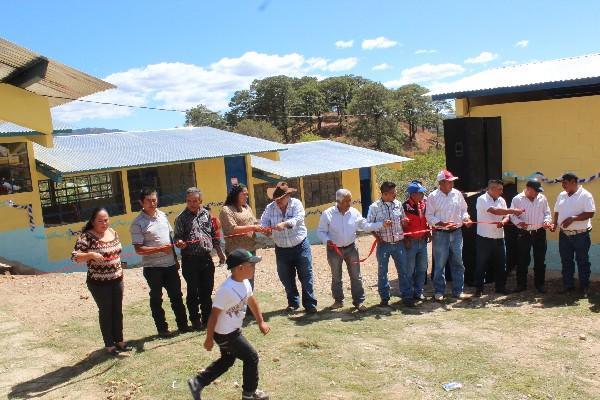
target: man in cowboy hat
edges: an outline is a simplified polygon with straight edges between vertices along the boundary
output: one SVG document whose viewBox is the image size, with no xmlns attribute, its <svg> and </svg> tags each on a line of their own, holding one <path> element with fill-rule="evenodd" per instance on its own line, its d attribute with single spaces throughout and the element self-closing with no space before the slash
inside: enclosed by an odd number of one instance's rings
<svg viewBox="0 0 600 400">
<path fill-rule="evenodd" d="M 307 229 L 304 222 L 305 212 L 301 201 L 290 196 L 298 190 L 288 186 L 287 182 L 279 182 L 275 187 L 267 189 L 267 196 L 273 201 L 267 205 L 261 217 L 261 226 L 272 228 L 272 238 L 275 243 L 275 248 L 277 271 L 281 282 L 285 288 L 288 304 L 287 310 L 292 312 L 298 309 L 300 304 L 300 298 L 296 283 L 296 274 L 300 281 L 302 289 L 302 304 L 307 313 L 315 313 L 317 309 L 317 300 L 315 296 L 313 284 L 312 254 L 310 244 L 307 238 Z"/>
</svg>

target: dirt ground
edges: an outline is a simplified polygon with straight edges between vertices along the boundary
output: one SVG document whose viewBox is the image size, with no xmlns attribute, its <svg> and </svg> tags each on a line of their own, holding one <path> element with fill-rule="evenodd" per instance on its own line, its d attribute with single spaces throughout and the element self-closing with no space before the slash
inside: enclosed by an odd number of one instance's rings
<svg viewBox="0 0 600 400">
<path fill-rule="evenodd" d="M 4 349 L 0 358 L 0 396 L 6 395 L 14 386 L 60 368 L 73 362 L 73 358 L 66 349 L 49 347 L 42 344 L 61 337 L 72 319 L 84 320 L 91 325 L 96 324 L 97 308 L 86 286 L 84 273 L 72 273 L 31 276 L 0 276 L 0 345 Z M 577 315 L 577 325 L 569 329 L 562 324 L 553 325 L 554 314 L 544 319 L 548 329 L 536 330 L 535 337 L 525 343 L 505 332 L 499 337 L 489 337 L 484 340 L 494 341 L 501 340 L 508 351 L 503 357 L 517 357 L 526 365 L 535 368 L 538 357 L 531 357 L 531 363 L 527 361 L 532 353 L 544 351 L 535 344 L 545 339 L 539 336 L 571 338 L 585 346 L 586 363 L 594 364 L 593 359 L 600 360 L 600 320 L 598 316 L 600 305 L 596 299 L 590 302 L 590 308 L 581 315 Z M 552 300 L 552 293 L 540 298 L 529 293 L 526 298 L 515 295 L 506 297 L 486 296 L 481 300 L 474 300 L 468 307 L 494 307 L 505 308 L 520 307 L 518 312 L 533 315 L 548 306 Z M 274 250 L 264 249 L 259 251 L 264 260 L 257 266 L 256 279 L 257 292 L 282 293 L 283 289 L 276 275 Z M 319 298 L 319 308 L 324 308 L 332 302 L 330 295 L 330 274 L 326 259 L 324 246 L 313 246 L 315 277 L 315 288 Z M 140 268 L 133 268 L 125 271 L 125 286 L 124 309 L 148 298 L 148 290 Z M 377 266 L 374 254 L 362 266 L 364 285 L 367 292 L 367 301 L 371 304 L 378 303 L 377 286 Z M 93 398 L 106 397 L 106 390 L 91 380 L 84 392 L 69 392 L 69 398 Z M 449 334 L 447 342 L 453 344 L 452 334 L 463 336 L 468 335 L 469 327 L 457 320 L 447 322 L 443 328 Z M 441 306 L 436 303 L 428 301 L 419 306 L 424 311 L 440 312 L 467 307 L 458 302 Z M 600 389 L 600 361 L 589 375 L 583 378 Z M 367 254 L 372 241 L 369 237 L 359 239 L 359 247 L 362 258 Z M 397 276 L 390 262 L 390 276 L 393 294 L 397 295 Z M 227 270 L 222 267 L 216 270 L 216 286 L 227 277 Z M 550 293 L 559 289 L 558 279 L 549 284 Z M 285 304 L 266 305 L 270 309 L 283 308 Z M 595 292 L 600 291 L 596 276 L 593 288 Z M 508 287 L 514 287 L 514 277 L 510 277 Z M 431 294 L 430 282 L 427 286 L 427 294 Z M 580 332 L 594 332 L 590 337 Z M 566 310 L 563 314 L 567 319 L 571 317 Z M 556 274 L 550 273 L 550 278 L 557 278 Z M 344 285 L 348 286 L 346 273 Z M 47 398 L 55 398 L 51 393 Z"/>
</svg>

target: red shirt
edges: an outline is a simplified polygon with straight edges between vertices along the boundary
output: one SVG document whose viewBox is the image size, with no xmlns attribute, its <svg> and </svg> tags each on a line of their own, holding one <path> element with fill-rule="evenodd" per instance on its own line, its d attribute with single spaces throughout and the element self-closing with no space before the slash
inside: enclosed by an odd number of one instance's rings
<svg viewBox="0 0 600 400">
<path fill-rule="evenodd" d="M 403 229 L 405 233 L 426 230 L 428 229 L 427 221 L 425 215 L 426 207 L 426 203 L 423 201 L 418 202 L 416 205 L 410 197 L 408 200 L 403 203 L 403 207 L 405 215 L 408 219 L 408 223 Z M 423 234 L 412 235 L 408 235 L 409 238 L 416 239 L 420 239 L 424 237 L 428 233 L 421 233 Z"/>
</svg>

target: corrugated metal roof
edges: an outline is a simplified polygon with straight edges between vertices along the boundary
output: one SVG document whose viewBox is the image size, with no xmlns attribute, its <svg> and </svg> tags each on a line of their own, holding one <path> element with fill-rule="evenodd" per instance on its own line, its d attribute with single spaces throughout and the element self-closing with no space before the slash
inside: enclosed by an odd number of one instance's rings
<svg viewBox="0 0 600 400">
<path fill-rule="evenodd" d="M 40 95 L 74 98 L 78 98 L 116 87 L 111 84 L 55 61 L 49 60 L 45 78 L 25 89 Z M 41 57 L 41 55 L 17 45 L 4 39 L 0 38 L 0 81 L 8 76 L 16 70 L 25 67 L 31 62 Z M 49 100 L 51 107 L 67 103 L 71 100 L 59 99 L 50 97 Z"/>
<path fill-rule="evenodd" d="M 0 121 L 0 137 L 27 136 L 33 136 L 44 135 L 41 133 L 33 130 L 13 123 Z M 65 124 L 61 123 L 53 123 L 53 133 L 60 133 L 71 132 L 73 128 Z"/>
<path fill-rule="evenodd" d="M 448 84 L 443 84 L 434 90 L 430 94 L 434 100 L 515 93 L 591 85 L 600 84 L 600 53 L 582 56 L 510 66 L 486 70 Z"/>
<path fill-rule="evenodd" d="M 282 144 L 239 134 L 208 127 L 186 127 L 163 130 L 77 135 L 54 136 L 54 148 L 49 148 L 33 143 L 36 160 L 59 172 L 64 174 L 172 163 L 195 160 L 273 151 L 285 150 L 286 146 Z"/>
<path fill-rule="evenodd" d="M 412 159 L 400 156 L 327 140 L 315 141 L 288 145 L 288 150 L 280 153 L 280 161 L 275 161 L 257 156 L 251 156 L 252 167 L 268 173 L 274 174 L 284 178 L 291 178 L 359 168 L 376 166 L 402 162 Z"/>
</svg>

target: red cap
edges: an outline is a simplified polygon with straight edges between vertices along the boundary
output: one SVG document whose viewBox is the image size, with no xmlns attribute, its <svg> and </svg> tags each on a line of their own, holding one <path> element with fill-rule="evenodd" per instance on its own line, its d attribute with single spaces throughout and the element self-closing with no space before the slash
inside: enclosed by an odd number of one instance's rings
<svg viewBox="0 0 600 400">
<path fill-rule="evenodd" d="M 453 175 L 450 171 L 446 170 L 442 170 L 437 176 L 437 181 L 439 182 L 443 180 L 452 181 L 459 179 L 459 178 Z"/>
</svg>

